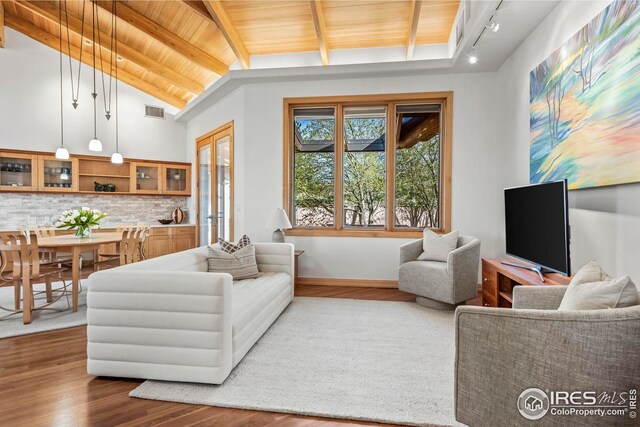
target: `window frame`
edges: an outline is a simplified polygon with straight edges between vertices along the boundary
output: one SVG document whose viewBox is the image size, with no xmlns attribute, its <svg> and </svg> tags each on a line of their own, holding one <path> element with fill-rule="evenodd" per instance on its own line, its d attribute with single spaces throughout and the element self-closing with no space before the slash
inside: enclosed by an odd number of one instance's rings
<svg viewBox="0 0 640 427">
<path fill-rule="evenodd" d="M 294 172 L 293 109 L 298 108 L 327 107 L 335 107 L 335 127 L 336 139 L 335 143 L 334 186 L 334 227 L 307 227 L 295 226 L 286 233 L 291 236 L 383 237 L 400 238 L 422 237 L 422 229 L 395 226 L 395 170 L 396 152 L 395 148 L 396 128 L 396 105 L 437 104 L 441 106 L 440 150 L 440 227 L 431 229 L 438 233 L 448 233 L 451 229 L 451 191 L 453 91 L 419 93 L 369 95 L 287 98 L 283 99 L 283 207 L 291 219 L 293 211 L 293 176 Z M 344 227 L 343 194 L 344 166 L 344 108 L 353 106 L 386 106 L 386 143 L 385 147 L 386 167 L 386 199 L 384 228 Z"/>
</svg>

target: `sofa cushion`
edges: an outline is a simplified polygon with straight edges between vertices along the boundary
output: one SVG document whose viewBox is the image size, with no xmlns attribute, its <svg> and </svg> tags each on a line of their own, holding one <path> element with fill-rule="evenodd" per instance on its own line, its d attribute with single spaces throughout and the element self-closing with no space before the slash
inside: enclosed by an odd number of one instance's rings
<svg viewBox="0 0 640 427">
<path fill-rule="evenodd" d="M 234 340 L 238 335 L 242 334 L 245 329 L 258 314 L 269 305 L 271 301 L 275 300 L 278 295 L 284 292 L 290 292 L 291 286 L 291 278 L 288 274 L 280 272 L 268 272 L 266 273 L 261 273 L 257 278 L 235 281 L 232 292 L 232 335 Z"/>
<path fill-rule="evenodd" d="M 220 247 L 220 249 L 227 253 L 231 254 L 237 251 L 242 248 L 249 246 L 252 243 L 247 235 L 243 235 L 239 240 L 237 244 L 234 244 L 223 239 L 219 239 L 218 243 Z"/>
<path fill-rule="evenodd" d="M 423 253 L 419 255 L 418 260 L 423 261 L 433 261 L 446 262 L 449 254 L 451 252 L 457 248 L 458 238 L 459 232 L 456 230 L 444 235 L 438 235 L 429 229 L 425 229 L 423 233 Z"/>
<path fill-rule="evenodd" d="M 628 275 L 621 278 L 589 283 L 571 283 L 568 287 L 564 295 L 558 310 L 564 311 L 575 310 L 587 310 L 602 309 L 621 308 L 634 306 L 640 304 L 638 297 L 638 289 Z"/>
<path fill-rule="evenodd" d="M 248 279 L 257 277 L 259 273 L 255 253 L 255 245 L 250 245 L 243 248 L 239 249 L 233 253 L 228 253 L 215 247 L 209 247 L 208 271 L 218 273 L 230 273 L 234 280 Z"/>
<path fill-rule="evenodd" d="M 595 261 L 591 261 L 585 265 L 575 274 L 570 283 L 570 285 L 577 285 L 585 283 L 589 283 L 607 281 L 612 279 L 608 274 L 604 272 L 601 266 Z"/>
</svg>

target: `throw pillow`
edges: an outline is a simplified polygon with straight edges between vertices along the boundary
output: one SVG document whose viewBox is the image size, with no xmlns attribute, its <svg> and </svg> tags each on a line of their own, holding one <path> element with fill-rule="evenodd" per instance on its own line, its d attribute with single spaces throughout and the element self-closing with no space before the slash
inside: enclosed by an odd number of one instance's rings
<svg viewBox="0 0 640 427">
<path fill-rule="evenodd" d="M 457 248 L 459 232 L 456 230 L 444 235 L 439 235 L 429 229 L 425 229 L 423 233 L 423 253 L 418 258 L 418 260 L 425 261 L 434 261 L 447 262 L 448 254 Z"/>
<path fill-rule="evenodd" d="M 242 248 L 250 245 L 251 241 L 247 235 L 243 235 L 239 240 L 237 244 L 234 244 L 223 239 L 219 239 L 218 244 L 220 245 L 220 249 L 227 253 L 231 254 L 237 251 Z"/>
<path fill-rule="evenodd" d="M 640 304 L 637 288 L 628 275 L 620 278 L 616 279 L 587 283 L 571 283 L 568 287 L 564 295 L 558 310 L 564 311 L 577 310 L 587 310 L 628 307 Z"/>
<path fill-rule="evenodd" d="M 595 261 L 590 261 L 577 272 L 571 280 L 570 285 L 576 285 L 585 283 L 589 283 L 607 281 L 612 279 L 608 274 L 604 272 L 601 266 Z"/>
<path fill-rule="evenodd" d="M 208 272 L 227 273 L 231 274 L 234 280 L 254 278 L 258 277 L 259 273 L 255 253 L 255 246 L 251 244 L 237 250 L 231 254 L 215 247 L 209 246 Z"/>
</svg>

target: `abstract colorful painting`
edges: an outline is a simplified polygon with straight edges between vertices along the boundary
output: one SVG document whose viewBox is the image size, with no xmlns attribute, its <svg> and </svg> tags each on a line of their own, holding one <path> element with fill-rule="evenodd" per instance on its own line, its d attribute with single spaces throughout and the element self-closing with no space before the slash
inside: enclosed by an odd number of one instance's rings
<svg viewBox="0 0 640 427">
<path fill-rule="evenodd" d="M 638 1 L 618 1 L 610 5 L 530 73 L 530 181 L 534 183 L 567 179 L 570 189 L 595 187 L 640 181 L 640 5 Z"/>
</svg>

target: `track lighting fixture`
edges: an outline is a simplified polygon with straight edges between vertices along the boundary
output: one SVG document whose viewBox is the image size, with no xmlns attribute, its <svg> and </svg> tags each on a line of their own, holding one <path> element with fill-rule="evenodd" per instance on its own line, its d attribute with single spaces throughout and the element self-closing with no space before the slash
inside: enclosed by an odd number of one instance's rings
<svg viewBox="0 0 640 427">
<path fill-rule="evenodd" d="M 488 22 L 482 30 L 471 47 L 471 50 L 469 54 L 468 59 L 469 64 L 476 64 L 478 61 L 478 57 L 476 47 L 481 38 L 487 29 L 488 29 L 495 33 L 499 31 L 500 25 L 497 19 L 497 13 L 504 1 L 505 0 L 501 0 L 491 15 Z"/>
</svg>

